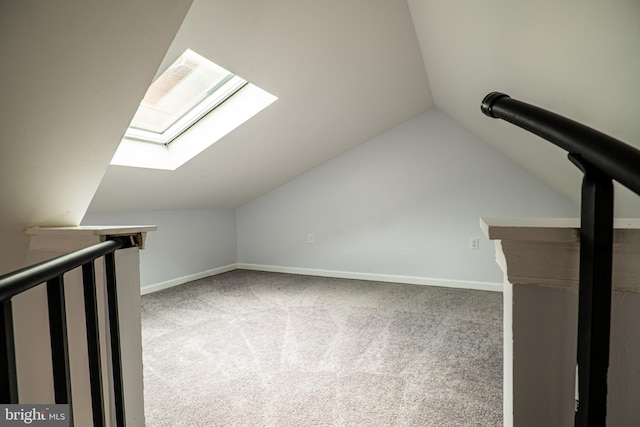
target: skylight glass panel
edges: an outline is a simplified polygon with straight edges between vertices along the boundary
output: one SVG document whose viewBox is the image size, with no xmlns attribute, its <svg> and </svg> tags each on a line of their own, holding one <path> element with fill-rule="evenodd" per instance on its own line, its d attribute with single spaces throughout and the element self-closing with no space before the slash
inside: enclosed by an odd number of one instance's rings
<svg viewBox="0 0 640 427">
<path fill-rule="evenodd" d="M 163 144 L 168 144 L 197 121 L 226 100 L 246 84 L 245 80 L 233 74 L 196 53 L 188 49 L 152 84 L 146 93 L 125 135 L 126 138 Z"/>
<path fill-rule="evenodd" d="M 277 100 L 279 98 L 188 49 L 150 86 L 111 161 L 112 165 L 168 170 L 176 170 Z"/>
</svg>

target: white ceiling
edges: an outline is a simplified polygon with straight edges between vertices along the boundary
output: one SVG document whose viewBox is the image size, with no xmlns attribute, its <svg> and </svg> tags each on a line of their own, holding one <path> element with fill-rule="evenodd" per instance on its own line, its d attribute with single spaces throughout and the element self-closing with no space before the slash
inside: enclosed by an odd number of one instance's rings
<svg viewBox="0 0 640 427">
<path fill-rule="evenodd" d="M 411 10 L 436 106 L 517 163 L 572 199 L 579 201 L 581 174 L 568 161 L 564 151 L 503 121 L 489 119 L 480 113 L 479 107 L 484 96 L 493 91 L 504 92 L 515 98 L 562 114 L 640 148 L 640 2 L 636 0 L 540 0 L 536 1 L 468 0 L 408 0 Z M 617 215 L 640 216 L 640 197 L 630 197 L 630 192 L 618 191 L 616 195 L 619 201 Z"/>
<path fill-rule="evenodd" d="M 0 273 L 20 266 L 28 243 L 24 230 L 29 225 L 76 225 L 88 209 L 93 211 L 227 207 L 239 205 L 425 111 L 435 105 L 505 155 L 574 200 L 578 200 L 580 175 L 560 150 L 504 122 L 485 118 L 478 109 L 485 94 L 497 90 L 568 116 L 640 147 L 640 2 L 636 0 L 512 0 L 323 0 L 195 0 L 174 0 L 159 7 L 156 0 L 114 0 L 104 5 L 83 0 L 20 0 L 0 3 L 0 52 L 3 56 L 0 127 L 0 201 Z M 154 74 L 164 69 L 188 46 L 279 97 L 278 101 L 175 172 L 109 166 L 110 159 Z M 640 216 L 640 199 L 619 191 L 618 216 Z"/>
<path fill-rule="evenodd" d="M 278 97 L 276 102 L 176 171 L 166 171 L 110 166 L 88 210 L 101 212 L 118 210 L 234 207 L 270 190 L 316 166 L 431 108 L 433 102 L 417 38 L 406 1 L 381 0 L 334 0 L 321 2 L 308 0 L 280 0 L 265 2 L 261 0 L 225 1 L 195 0 L 158 71 L 168 67 L 185 49 L 190 48 Z"/>
<path fill-rule="evenodd" d="M 171 0 L 158 9 L 156 0 L 116 0 L 108 2 L 19 0 L 0 2 L 0 55 L 2 62 L 0 69 L 0 148 L 0 273 L 21 266 L 28 242 L 24 229 L 31 225 L 77 225 L 82 218 L 118 144 L 119 137 L 125 129 L 156 69 L 190 5 L 190 0 Z"/>
<path fill-rule="evenodd" d="M 235 207 L 423 112 L 435 105 L 508 157 L 572 199 L 579 200 L 581 175 L 561 150 L 506 123 L 484 117 L 479 110 L 482 97 L 496 90 L 570 117 L 640 147 L 640 3 L 636 0 L 542 0 L 538 1 L 458 0 L 383 0 L 318 1 L 282 0 L 266 2 L 258 0 L 226 1 L 196 0 L 162 63 L 161 72 L 186 48 L 191 48 L 279 97 L 277 102 L 178 170 L 171 172 L 110 166 L 91 204 L 90 211 L 216 207 Z M 640 215 L 640 199 L 621 192 L 618 213 Z"/>
</svg>

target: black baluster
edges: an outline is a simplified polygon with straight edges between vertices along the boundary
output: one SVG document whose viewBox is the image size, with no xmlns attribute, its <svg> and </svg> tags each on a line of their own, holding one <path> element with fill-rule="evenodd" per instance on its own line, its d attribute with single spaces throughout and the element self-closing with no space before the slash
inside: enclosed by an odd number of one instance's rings
<svg viewBox="0 0 640 427">
<path fill-rule="evenodd" d="M 109 319 L 109 327 L 111 343 L 111 348 L 114 388 L 114 396 L 116 416 L 116 426 L 126 426 L 125 415 L 125 410 L 121 352 L 118 305 L 115 259 L 115 253 L 105 254 L 105 264 L 106 280 L 107 296 Z"/>
<path fill-rule="evenodd" d="M 64 284 L 63 276 L 59 276 L 47 282 L 47 290 L 49 317 L 49 322 L 53 376 L 54 384 L 55 403 L 60 404 L 71 404 L 71 387 L 69 357 L 66 315 Z"/>
<path fill-rule="evenodd" d="M 13 324 L 12 305 L 11 300 L 7 300 L 0 303 L 0 403 L 17 404 L 18 400 L 17 372 L 15 356 L 15 348 Z"/>
<path fill-rule="evenodd" d="M 569 157 L 584 173 L 581 208 L 579 299 L 577 360 L 578 358 L 579 401 L 575 419 L 575 426 L 604 426 L 606 422 L 607 383 L 609 356 L 612 280 L 613 222 L 613 187 L 611 178 L 598 170 L 579 156 L 570 154 Z"/>
<path fill-rule="evenodd" d="M 99 336 L 99 326 L 97 306 L 97 298 L 94 261 L 92 261 L 82 266 L 85 312 L 89 365 L 91 396 L 94 427 L 103 427 L 105 424 L 105 417 L 103 391 L 100 347 Z"/>
</svg>

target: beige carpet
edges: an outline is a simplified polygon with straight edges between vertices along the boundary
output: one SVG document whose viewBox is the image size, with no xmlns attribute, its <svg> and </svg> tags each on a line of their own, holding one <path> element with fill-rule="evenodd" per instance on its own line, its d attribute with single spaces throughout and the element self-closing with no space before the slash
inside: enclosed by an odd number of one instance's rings
<svg viewBox="0 0 640 427">
<path fill-rule="evenodd" d="M 144 296 L 142 307 L 146 426 L 502 426 L 502 295 L 498 293 L 235 270 L 231 272 Z"/>
</svg>

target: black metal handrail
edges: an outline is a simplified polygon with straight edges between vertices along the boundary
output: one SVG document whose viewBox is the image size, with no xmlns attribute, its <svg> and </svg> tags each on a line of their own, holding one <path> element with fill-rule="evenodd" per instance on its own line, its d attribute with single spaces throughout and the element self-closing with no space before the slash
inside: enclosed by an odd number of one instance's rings
<svg viewBox="0 0 640 427">
<path fill-rule="evenodd" d="M 606 422 L 607 384 L 609 357 L 611 310 L 613 238 L 613 179 L 640 195 L 640 150 L 598 131 L 562 116 L 529 104 L 512 99 L 506 94 L 494 92 L 487 95 L 482 101 L 481 110 L 486 116 L 502 119 L 542 137 L 569 152 L 569 158 L 583 173 L 581 208 L 577 362 L 579 379 L 578 392 L 579 400 L 575 417 L 575 426 L 604 426 Z"/>
<path fill-rule="evenodd" d="M 640 151 L 633 147 L 619 140 L 572 120 L 557 114 L 529 104 L 511 98 L 505 94 L 497 92 L 492 92 L 483 99 L 481 107 L 482 112 L 489 117 L 502 119 L 531 132 L 549 141 L 571 153 L 578 154 L 597 169 L 625 186 L 640 196 Z"/>
<path fill-rule="evenodd" d="M 93 421 L 95 427 L 105 426 L 105 415 L 98 318 L 95 270 L 95 260 L 104 257 L 110 343 L 114 389 L 114 402 L 117 426 L 125 426 L 124 405 L 115 267 L 115 250 L 137 246 L 136 240 L 129 236 L 117 236 L 83 249 L 0 276 L 0 403 L 19 404 L 12 309 L 12 297 L 46 282 L 48 306 L 55 404 L 70 404 L 71 425 L 73 425 L 73 414 L 71 396 L 71 386 L 64 286 L 64 273 L 80 267 L 82 271 L 91 396 Z"/>
</svg>

